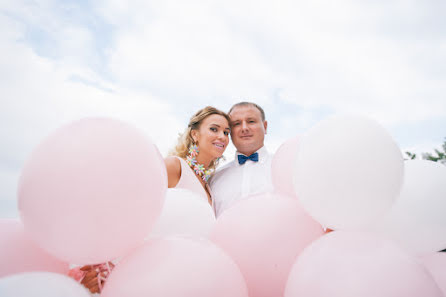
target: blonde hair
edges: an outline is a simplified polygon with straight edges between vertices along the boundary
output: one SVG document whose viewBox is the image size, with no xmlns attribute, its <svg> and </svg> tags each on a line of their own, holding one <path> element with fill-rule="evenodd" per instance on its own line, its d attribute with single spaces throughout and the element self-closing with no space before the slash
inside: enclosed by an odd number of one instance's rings
<svg viewBox="0 0 446 297">
<path fill-rule="evenodd" d="M 229 124 L 230 121 L 229 116 L 224 112 L 217 109 L 211 106 L 207 106 L 197 112 L 190 118 L 188 126 L 185 130 L 184 133 L 180 133 L 178 139 L 176 146 L 169 153 L 169 155 L 177 156 L 185 159 L 189 152 L 189 149 L 194 143 L 191 133 L 194 130 L 199 130 L 202 122 L 209 116 L 216 114 L 225 117 Z M 218 164 L 218 160 L 213 160 L 210 164 L 208 169 L 214 169 Z"/>
</svg>

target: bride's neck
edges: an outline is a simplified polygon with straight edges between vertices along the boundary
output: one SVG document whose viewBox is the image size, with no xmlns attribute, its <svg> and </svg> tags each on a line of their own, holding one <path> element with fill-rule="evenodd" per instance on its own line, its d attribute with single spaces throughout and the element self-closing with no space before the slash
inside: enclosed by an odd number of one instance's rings
<svg viewBox="0 0 446 297">
<path fill-rule="evenodd" d="M 198 163 L 203 165 L 206 168 L 208 168 L 210 165 L 212 161 L 212 159 L 208 157 L 203 154 L 198 154 L 197 158 L 196 159 Z"/>
</svg>

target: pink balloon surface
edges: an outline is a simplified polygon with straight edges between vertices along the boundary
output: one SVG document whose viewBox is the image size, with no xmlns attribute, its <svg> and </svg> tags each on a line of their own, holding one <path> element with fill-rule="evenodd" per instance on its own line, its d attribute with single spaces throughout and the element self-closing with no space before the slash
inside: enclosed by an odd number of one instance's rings
<svg viewBox="0 0 446 297">
<path fill-rule="evenodd" d="M 299 253 L 308 245 L 323 234 L 323 228 L 307 214 L 295 199 L 270 194 L 266 194 L 262 196 L 258 195 L 254 198 L 241 201 L 226 211 L 218 219 L 210 235 L 211 240 L 224 249 L 237 263 L 246 280 L 250 297 L 282 296 L 289 272 Z"/>
<path fill-rule="evenodd" d="M 25 234 L 23 226 L 20 221 L 11 219 L 0 219 L 0 277 L 24 272 L 41 271 L 54 272 L 64 274 L 68 272 L 69 267 L 68 263 L 63 262 L 43 250 L 39 247 Z"/>
<path fill-rule="evenodd" d="M 122 256 L 140 244 L 161 212 L 167 185 L 167 178 L 164 163 L 155 145 L 137 129 L 120 121 L 104 118 L 89 118 L 72 123 L 57 130 L 36 148 L 23 168 L 18 191 L 19 210 L 26 230 L 41 247 L 60 258 L 76 264 L 99 263 Z"/>
<path fill-rule="evenodd" d="M 440 288 L 445 296 L 446 296 L 446 252 L 436 252 L 438 253 L 433 253 L 425 255 L 420 258 L 423 264 L 433 277 L 437 284 Z"/>
<path fill-rule="evenodd" d="M 395 245 L 394 243 L 366 233 L 335 231 L 325 235 L 306 248 L 298 258 L 290 273 L 284 297 L 359 297 L 394 297 L 398 296 L 413 297 L 425 296 L 434 297 L 442 297 L 442 293 L 431 276 L 415 258 Z"/>
<path fill-rule="evenodd" d="M 275 191 L 281 194 L 292 196 L 296 196 L 295 189 L 294 190 L 293 171 L 294 169 L 299 146 L 299 136 L 294 137 L 289 139 L 282 144 L 278 149 L 274 155 L 272 161 L 271 165 L 272 173 L 272 180 Z"/>
<path fill-rule="evenodd" d="M 101 297 L 120 297 L 124 296 L 133 297 L 160 296 L 167 297 L 248 297 L 246 285 L 239 269 L 232 259 L 219 248 L 209 241 L 183 237 L 167 237 L 163 239 L 153 239 L 119 262 L 111 274 L 102 292 Z"/>
</svg>

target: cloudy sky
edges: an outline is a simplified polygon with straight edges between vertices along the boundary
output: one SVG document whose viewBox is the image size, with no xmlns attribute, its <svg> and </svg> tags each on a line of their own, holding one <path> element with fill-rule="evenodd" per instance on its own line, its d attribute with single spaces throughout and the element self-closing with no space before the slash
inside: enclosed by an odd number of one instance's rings
<svg viewBox="0 0 446 297">
<path fill-rule="evenodd" d="M 320 120 L 335 113 L 355 113 L 369 116 L 384 125 L 402 149 L 416 152 L 429 151 L 440 146 L 446 134 L 446 2 L 442 0 L 364 0 L 312 1 L 286 0 L 267 1 L 225 0 L 154 1 L 146 0 L 45 0 L 39 1 L 1 0 L 0 8 L 0 217 L 16 217 L 16 187 L 21 168 L 34 147 L 56 128 L 71 121 L 90 116 L 108 116 L 124 120 L 145 131 L 165 154 L 172 145 L 176 135 L 184 129 L 190 116 L 198 109 L 211 104 L 226 111 L 234 103 L 243 100 L 254 101 L 264 107 L 269 121 L 267 144 L 272 153 L 286 139 L 303 133 Z M 227 155 L 229 159 L 235 150 L 231 147 Z"/>
</svg>

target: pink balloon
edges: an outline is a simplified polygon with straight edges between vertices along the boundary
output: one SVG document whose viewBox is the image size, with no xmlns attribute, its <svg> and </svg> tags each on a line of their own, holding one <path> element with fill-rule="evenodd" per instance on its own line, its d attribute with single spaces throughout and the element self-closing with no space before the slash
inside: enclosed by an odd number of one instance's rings
<svg viewBox="0 0 446 297">
<path fill-rule="evenodd" d="M 6 219 L 0 219 L 0 277 L 24 272 L 41 271 L 54 272 L 64 274 L 68 272 L 69 267 L 68 263 L 63 262 L 47 253 L 40 248 L 25 234 L 23 226 L 18 220 Z"/>
<path fill-rule="evenodd" d="M 160 214 L 167 185 L 167 176 L 163 160 L 155 145 L 134 127 L 116 120 L 105 119 L 84 119 L 65 126 L 57 130 L 37 147 L 23 169 L 18 191 L 19 209 L 26 230 L 41 247 L 58 257 L 72 263 L 82 264 L 103 262 L 123 255 L 141 243 Z"/>
<path fill-rule="evenodd" d="M 434 253 L 422 256 L 421 261 L 433 277 L 437 284 L 440 288 L 445 296 L 446 296 L 446 252 L 440 252 L 438 253 Z"/>
<path fill-rule="evenodd" d="M 282 194 L 295 197 L 296 195 L 294 188 L 293 175 L 293 170 L 294 170 L 297 152 L 298 152 L 299 140 L 298 136 L 289 139 L 282 144 L 278 149 L 274 155 L 272 161 L 272 180 L 275 191 Z"/>
<path fill-rule="evenodd" d="M 280 197 L 271 197 L 271 193 L 240 201 L 218 218 L 210 237 L 215 243 L 223 248 L 235 261 L 239 266 L 246 280 L 250 297 L 282 296 L 290 269 L 299 253 L 314 240 L 323 234 L 323 228 L 308 215 L 304 211 L 295 199 Z"/>
<path fill-rule="evenodd" d="M 207 240 L 195 240 L 191 238 L 179 237 L 172 237 L 168 238 L 152 240 L 118 263 L 106 283 L 101 295 L 103 297 L 120 297 L 124 296 L 135 297 L 157 296 L 170 297 L 248 297 L 246 285 L 239 269 L 232 259 L 219 248 Z"/>
<path fill-rule="evenodd" d="M 437 297 L 443 296 L 440 290 L 431 276 L 417 260 L 389 241 L 364 233 L 359 233 L 335 231 L 324 236 L 306 248 L 297 260 L 290 273 L 284 297 L 359 297 L 394 297 L 398 296 L 411 297 L 418 297 L 422 296 Z"/>
</svg>

